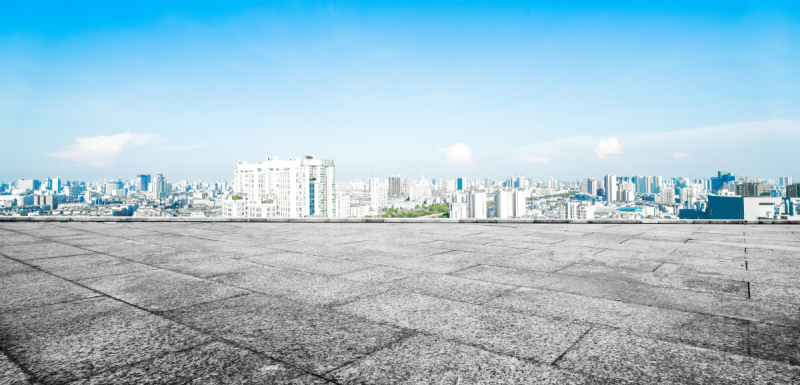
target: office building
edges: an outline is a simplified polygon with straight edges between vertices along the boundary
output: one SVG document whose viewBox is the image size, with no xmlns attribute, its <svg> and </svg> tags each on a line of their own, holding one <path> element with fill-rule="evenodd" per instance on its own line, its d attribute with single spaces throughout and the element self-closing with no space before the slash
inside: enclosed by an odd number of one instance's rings
<svg viewBox="0 0 800 385">
<path fill-rule="evenodd" d="M 779 186 L 784 187 L 785 187 L 792 184 L 792 178 L 791 176 L 788 176 L 784 177 L 779 177 Z"/>
<path fill-rule="evenodd" d="M 793 183 L 786 186 L 786 197 L 793 198 L 800 198 L 800 183 Z"/>
<path fill-rule="evenodd" d="M 466 189 L 466 185 L 465 184 L 466 182 L 464 178 L 457 178 L 456 183 L 456 190 L 461 191 L 462 191 Z"/>
<path fill-rule="evenodd" d="M 771 196 L 771 190 L 770 186 L 764 183 L 760 182 L 742 182 L 737 185 L 737 195 L 744 197 L 752 197 L 767 196 Z"/>
<path fill-rule="evenodd" d="M 118 181 L 106 181 L 104 185 L 106 195 L 115 195 L 113 196 L 119 195 L 118 191 L 123 190 L 123 184 L 121 181 L 117 180 Z"/>
<path fill-rule="evenodd" d="M 134 179 L 134 186 L 137 191 L 142 192 L 148 191 L 148 186 L 150 185 L 151 181 L 151 176 L 142 174 L 141 175 L 137 175 Z"/>
</svg>

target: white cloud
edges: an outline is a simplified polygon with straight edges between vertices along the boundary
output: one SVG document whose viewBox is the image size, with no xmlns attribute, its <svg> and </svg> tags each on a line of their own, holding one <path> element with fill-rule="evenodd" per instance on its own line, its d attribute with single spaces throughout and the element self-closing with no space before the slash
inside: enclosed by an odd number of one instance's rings
<svg viewBox="0 0 800 385">
<path fill-rule="evenodd" d="M 679 160 L 686 159 L 690 157 L 690 155 L 686 153 L 675 152 L 673 155 L 673 157 L 675 160 Z"/>
<path fill-rule="evenodd" d="M 67 150 L 51 153 L 47 153 L 47 155 L 66 160 L 77 162 L 77 166 L 96 167 L 107 167 L 113 165 L 112 158 L 123 150 L 129 144 L 143 145 L 150 143 L 155 139 L 156 135 L 148 134 L 134 134 L 128 132 L 120 134 L 105 136 L 83 137 L 76 139 L 74 144 Z"/>
<path fill-rule="evenodd" d="M 457 143 L 452 146 L 448 148 L 438 148 L 437 150 L 445 153 L 446 161 L 448 163 L 458 165 L 473 165 L 471 149 L 462 143 Z"/>
<path fill-rule="evenodd" d="M 601 139 L 598 143 L 594 151 L 597 156 L 602 159 L 607 157 L 611 157 L 619 155 L 622 155 L 623 146 L 621 145 L 616 137 L 613 137 L 608 139 Z"/>
</svg>

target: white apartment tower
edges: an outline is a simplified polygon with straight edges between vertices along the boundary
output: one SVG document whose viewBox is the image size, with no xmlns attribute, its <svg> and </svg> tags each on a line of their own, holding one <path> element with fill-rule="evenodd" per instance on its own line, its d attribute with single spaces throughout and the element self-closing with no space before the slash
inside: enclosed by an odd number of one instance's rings
<svg viewBox="0 0 800 385">
<path fill-rule="evenodd" d="M 618 186 L 617 188 L 616 174 L 608 174 L 605 178 L 605 187 L 606 201 L 609 202 L 616 200 L 617 196 Z"/>
<path fill-rule="evenodd" d="M 259 202 L 274 199 L 277 203 L 277 217 L 302 217 L 314 215 L 318 216 L 335 217 L 336 210 L 335 177 L 335 166 L 332 160 L 315 159 L 312 155 L 301 158 L 282 160 L 275 158 L 267 158 L 265 162 L 260 162 L 253 164 L 244 161 L 240 161 L 234 177 L 234 194 L 245 194 L 250 201 Z"/>
<path fill-rule="evenodd" d="M 388 206 L 388 192 L 386 188 L 381 184 L 379 178 L 371 177 L 369 181 L 370 195 L 370 208 L 377 211 L 384 207 Z"/>
<path fill-rule="evenodd" d="M 512 192 L 500 190 L 495 193 L 494 202 L 494 206 L 495 218 L 505 219 L 513 217 L 512 196 Z"/>
<path fill-rule="evenodd" d="M 514 218 L 521 218 L 527 216 L 527 202 L 526 197 L 524 192 L 520 190 L 516 190 L 513 194 L 512 214 Z"/>
<path fill-rule="evenodd" d="M 478 219 L 486 219 L 487 217 L 486 196 L 486 192 L 472 191 L 467 195 L 467 203 L 468 217 Z"/>
</svg>

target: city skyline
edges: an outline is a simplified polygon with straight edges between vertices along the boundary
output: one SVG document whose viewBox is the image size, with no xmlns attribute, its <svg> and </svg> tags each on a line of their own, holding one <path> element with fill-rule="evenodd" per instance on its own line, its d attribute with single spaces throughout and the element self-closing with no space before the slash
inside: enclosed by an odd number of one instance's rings
<svg viewBox="0 0 800 385">
<path fill-rule="evenodd" d="M 229 180 L 232 163 L 242 160 L 258 161 L 267 157 L 293 158 L 306 153 L 337 161 L 340 181 L 398 174 L 434 178 L 503 178 L 516 174 L 574 180 L 608 174 L 704 177 L 721 170 L 776 177 L 798 171 L 792 157 L 800 137 L 800 69 L 800 6 L 793 3 L 504 3 L 403 4 L 399 3 L 266 4 L 172 3 L 151 4 L 55 2 L 46 7 L 25 3 L 4 3 L 0 28 L 0 150 L 3 154 L 0 174 L 5 181 L 59 176 L 76 180 L 118 179 L 142 173 L 161 173 L 180 179 Z"/>
</svg>

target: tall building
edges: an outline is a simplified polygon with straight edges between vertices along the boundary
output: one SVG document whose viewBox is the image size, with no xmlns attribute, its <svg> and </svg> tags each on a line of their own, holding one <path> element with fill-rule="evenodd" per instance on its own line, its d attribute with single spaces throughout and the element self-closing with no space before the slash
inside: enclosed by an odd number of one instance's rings
<svg viewBox="0 0 800 385">
<path fill-rule="evenodd" d="M 617 191 L 618 191 L 617 183 L 615 174 L 608 174 L 605 178 L 604 183 L 605 181 L 605 189 L 604 187 L 607 202 L 611 202 L 616 200 L 618 195 Z"/>
<path fill-rule="evenodd" d="M 598 189 L 601 188 L 597 179 L 593 178 L 589 178 L 588 180 L 587 178 L 587 193 L 594 196 L 597 196 Z"/>
<path fill-rule="evenodd" d="M 521 190 L 517 190 L 513 192 L 512 203 L 512 216 L 515 218 L 521 218 L 527 216 L 527 202 L 525 193 Z"/>
<path fill-rule="evenodd" d="M 475 190 L 472 190 L 467 196 L 467 206 L 468 214 L 469 218 L 483 219 L 487 219 L 486 193 Z"/>
<path fill-rule="evenodd" d="M 335 179 L 335 166 L 332 160 L 315 159 L 312 155 L 301 158 L 282 160 L 267 157 L 266 161 L 252 164 L 245 161 L 238 162 L 234 177 L 233 189 L 235 194 L 246 195 L 248 199 L 256 202 L 272 200 L 276 200 L 278 217 L 302 217 L 312 215 L 319 215 L 329 217 L 335 217 L 336 208 Z"/>
<path fill-rule="evenodd" d="M 594 206 L 584 204 L 577 202 L 564 202 L 559 208 L 559 217 L 562 219 L 595 219 L 595 211 Z"/>
<path fill-rule="evenodd" d="M 784 177 L 779 177 L 779 186 L 784 187 L 785 187 L 792 184 L 792 178 L 791 176 L 788 176 Z"/>
<path fill-rule="evenodd" d="M 745 197 L 771 196 L 771 191 L 770 186 L 764 183 L 758 182 L 743 182 L 737 185 L 737 195 Z"/>
<path fill-rule="evenodd" d="M 134 179 L 134 185 L 137 191 L 142 192 L 148 191 L 148 186 L 150 185 L 151 181 L 151 175 L 150 175 L 140 174 L 142 175 L 137 175 Z"/>
<path fill-rule="evenodd" d="M 466 182 L 464 178 L 457 178 L 456 183 L 456 190 L 461 191 L 465 190 L 466 188 Z"/>
<path fill-rule="evenodd" d="M 403 178 L 399 175 L 395 176 L 393 175 L 389 177 L 388 183 L 389 181 L 388 195 L 393 197 L 397 197 L 402 196 L 406 194 L 405 189 L 405 178 Z"/>
<path fill-rule="evenodd" d="M 513 217 L 512 192 L 508 191 L 500 190 L 495 193 L 494 200 L 494 206 L 495 218 L 499 218 L 504 219 Z"/>
<path fill-rule="evenodd" d="M 105 184 L 105 194 L 108 195 L 115 195 L 115 192 L 122 190 L 123 190 L 123 184 L 121 181 L 117 180 L 118 181 L 106 181 Z"/>
<path fill-rule="evenodd" d="M 373 210 L 379 210 L 382 208 L 387 206 L 388 198 L 388 191 L 382 187 L 379 178 L 372 177 L 369 181 L 370 195 L 370 208 Z"/>
<path fill-rule="evenodd" d="M 152 181 L 148 187 L 148 190 L 151 194 L 152 199 L 161 199 L 165 198 L 169 196 L 171 192 L 171 186 L 165 179 L 162 174 L 156 174 L 156 178 Z"/>
<path fill-rule="evenodd" d="M 786 197 L 793 198 L 800 198 L 800 183 L 793 183 L 786 186 Z"/>
</svg>

